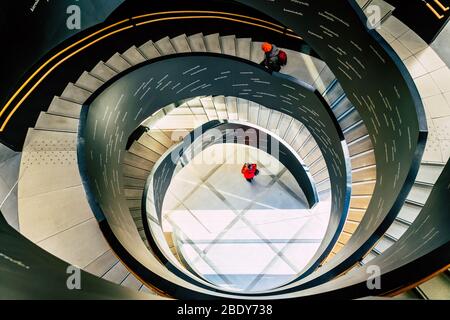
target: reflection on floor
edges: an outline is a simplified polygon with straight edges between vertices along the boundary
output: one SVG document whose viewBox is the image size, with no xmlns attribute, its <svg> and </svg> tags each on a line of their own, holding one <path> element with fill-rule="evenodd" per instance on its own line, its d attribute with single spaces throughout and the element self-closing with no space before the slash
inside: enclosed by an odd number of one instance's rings
<svg viewBox="0 0 450 320">
<path fill-rule="evenodd" d="M 164 219 L 163 227 L 165 232 L 172 233 L 178 252 L 197 274 L 219 286 L 232 290 L 259 291 L 268 290 L 292 280 L 310 260 L 318 248 L 326 230 L 329 218 L 330 204 L 328 200 L 320 202 L 313 210 L 308 210 L 303 194 L 291 173 L 277 160 L 264 152 L 246 146 L 229 144 L 212 146 L 199 155 L 174 178 L 164 203 L 163 213 Z M 257 163 L 261 172 L 252 185 L 244 180 L 240 172 L 243 162 Z"/>
</svg>

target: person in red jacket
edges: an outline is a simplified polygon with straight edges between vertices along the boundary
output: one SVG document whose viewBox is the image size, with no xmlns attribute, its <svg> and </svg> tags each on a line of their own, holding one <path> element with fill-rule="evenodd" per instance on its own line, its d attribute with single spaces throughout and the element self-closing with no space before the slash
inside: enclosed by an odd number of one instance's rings
<svg viewBox="0 0 450 320">
<path fill-rule="evenodd" d="M 246 180 L 251 183 L 253 182 L 254 177 L 258 175 L 259 171 L 256 164 L 247 164 L 246 162 L 242 168 L 241 172 Z"/>
</svg>

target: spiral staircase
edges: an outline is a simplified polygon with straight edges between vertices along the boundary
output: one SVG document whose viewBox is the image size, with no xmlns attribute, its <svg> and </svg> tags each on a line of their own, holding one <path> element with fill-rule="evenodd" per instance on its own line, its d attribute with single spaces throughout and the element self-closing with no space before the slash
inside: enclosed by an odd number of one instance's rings
<svg viewBox="0 0 450 320">
<path fill-rule="evenodd" d="M 202 57 L 246 65 L 256 70 L 263 57 L 260 41 L 228 34 L 208 33 L 185 34 L 137 43 L 86 70 L 80 65 L 80 77 L 69 84 L 40 114 L 34 126 L 28 129 L 17 172 L 17 216 L 19 232 L 46 252 L 99 278 L 147 294 L 144 298 L 236 298 L 231 293 L 216 287 L 183 269 L 188 268 L 172 245 L 172 254 L 181 265 L 167 271 L 148 226 L 150 208 L 143 207 L 148 191 L 146 187 L 161 166 L 161 162 L 194 130 L 211 122 L 230 123 L 236 122 L 266 130 L 273 134 L 301 160 L 318 195 L 318 202 L 337 202 L 339 197 L 332 180 L 337 174 L 336 167 L 329 166 L 328 152 L 321 148 L 324 144 L 311 124 L 304 123 L 288 109 L 278 110 L 257 102 L 252 90 L 240 91 L 239 97 L 221 94 L 193 95 L 188 99 L 176 99 L 143 117 L 144 106 L 134 115 L 139 127 L 131 134 L 125 130 L 119 133 L 119 127 L 134 117 L 122 108 L 123 94 L 107 101 L 109 90 L 145 67 L 151 68 L 159 64 L 171 62 L 179 68 L 178 73 L 194 77 L 205 71 L 198 65 L 188 69 L 181 68 L 182 59 Z M 350 293 L 344 290 L 356 284 L 367 267 L 394 257 L 393 250 L 408 248 L 407 241 L 434 215 L 439 216 L 440 197 L 449 192 L 445 184 L 449 174 L 447 166 L 448 154 L 436 158 L 436 149 L 445 149 L 445 140 L 436 137 L 450 132 L 443 121 L 437 133 L 434 119 L 442 117 L 423 91 L 427 88 L 422 71 L 411 65 L 411 57 L 426 61 L 421 50 L 406 56 L 399 40 L 406 31 L 387 10 L 378 33 L 385 38 L 389 50 L 396 51 L 403 61 L 395 61 L 404 74 L 418 111 L 410 103 L 410 111 L 418 125 L 419 142 L 411 162 L 404 188 L 394 194 L 400 199 L 387 214 L 380 227 L 371 229 L 370 224 L 380 217 L 385 205 L 380 194 L 382 181 L 392 179 L 383 175 L 383 169 L 393 162 L 400 145 L 378 145 L 384 139 L 378 130 L 396 129 L 394 106 L 381 89 L 377 90 L 390 114 L 376 111 L 369 95 L 365 96 L 348 89 L 349 72 L 356 72 L 351 64 L 338 59 L 340 66 L 331 70 L 329 60 L 288 49 L 288 64 L 281 72 L 288 77 L 269 74 L 274 83 L 279 79 L 316 91 L 342 139 L 342 148 L 349 171 L 347 182 L 348 199 L 341 222 L 323 243 L 328 245 L 294 281 L 271 292 L 261 292 L 255 296 L 243 294 L 245 298 L 301 298 L 341 290 L 353 298 L 368 296 L 359 286 Z M 173 96 L 177 90 L 176 79 L 171 78 L 167 76 L 127 88 L 135 99 L 142 101 L 148 92 L 164 95 L 170 89 Z M 123 196 L 127 206 L 122 215 L 113 216 L 114 210 L 99 199 L 105 191 L 93 177 L 102 167 L 105 183 L 118 184 L 111 188 L 115 198 Z M 90 149 L 97 137 L 107 142 L 106 152 Z M 107 178 L 107 169 L 115 159 L 112 155 L 119 156 L 112 180 Z M 300 98 L 280 95 L 285 105 L 294 105 Z M 137 240 L 129 230 L 135 231 L 141 241 L 132 251 L 126 242 Z M 197 87 L 192 83 L 185 87 L 192 91 L 206 90 L 207 84 Z M 327 19 L 346 24 L 345 20 L 327 12 Z M 325 34 L 332 38 L 336 37 L 335 31 L 322 26 Z M 410 151 L 412 130 L 409 126 L 400 135 L 409 135 Z M 428 124 L 428 140 L 420 142 L 421 132 L 425 132 Z M 328 46 L 342 58 L 344 49 Z M 295 30 L 295 24 L 288 18 L 282 23 Z M 397 173 L 394 185 L 400 180 L 400 164 L 395 165 Z M 405 92 L 399 87 L 394 90 L 400 100 Z M 300 11 L 292 11 L 287 4 L 283 11 L 296 15 Z M 353 1 L 349 1 L 358 15 L 363 16 Z M 441 223 L 441 233 L 449 226 L 448 221 Z M 422 241 L 438 230 L 435 225 Z M 385 149 L 386 162 L 380 156 L 380 148 Z M 257 8 L 262 5 L 246 1 L 240 1 Z M 367 121 L 367 110 L 373 112 L 371 121 Z M 359 5 L 366 9 L 368 2 L 358 1 Z M 448 254 L 442 258 L 448 269 Z M 425 107 L 425 120 L 420 109 L 423 103 Z M 409 82 L 416 81 L 419 93 Z M 400 292 L 393 288 L 383 294 Z M 402 119 L 396 106 L 399 122 L 402 126 Z M 91 109 L 96 111 L 95 125 Z M 310 37 L 318 36 L 309 29 Z M 354 58 L 365 70 L 364 63 Z M 226 77 L 227 64 L 221 77 Z M 381 54 L 371 47 L 377 57 Z M 118 130 L 109 129 L 112 123 Z M 365 236 L 369 229 L 375 232 Z M 403 254 L 406 262 L 413 263 Z M 398 34 L 400 26 L 405 32 Z M 440 279 L 445 283 L 445 273 Z M 123 144 L 126 148 L 117 152 Z"/>
</svg>

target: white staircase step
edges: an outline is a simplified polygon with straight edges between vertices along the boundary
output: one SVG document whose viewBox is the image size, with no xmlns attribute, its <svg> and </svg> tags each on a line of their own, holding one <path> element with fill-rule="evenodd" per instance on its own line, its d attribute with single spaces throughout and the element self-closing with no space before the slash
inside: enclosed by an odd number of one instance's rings
<svg viewBox="0 0 450 320">
<path fill-rule="evenodd" d="M 311 137 L 298 151 L 299 155 L 304 159 L 305 159 L 306 155 L 310 152 L 315 148 L 316 148 L 317 144 L 313 138 Z"/>
<path fill-rule="evenodd" d="M 324 96 L 325 100 L 328 102 L 331 107 L 335 101 L 343 95 L 344 95 L 344 91 L 340 84 L 337 82 L 336 82 L 331 86 L 333 87 L 329 88 Z"/>
<path fill-rule="evenodd" d="M 336 78 L 328 66 L 325 66 L 320 73 L 318 78 L 315 80 L 314 85 L 322 95 L 325 91 L 331 84 Z"/>
<path fill-rule="evenodd" d="M 372 181 L 359 182 L 355 183 L 352 184 L 352 195 L 372 195 L 373 192 L 375 188 L 376 183 L 377 182 L 372 180 Z"/>
<path fill-rule="evenodd" d="M 76 133 L 78 130 L 79 120 L 77 119 L 61 116 L 49 114 L 50 113 L 41 112 L 35 125 L 35 129 L 52 131 L 71 132 Z"/>
<path fill-rule="evenodd" d="M 145 239 L 146 237 L 145 231 L 142 229 L 139 230 L 138 228 L 138 232 L 141 238 L 141 239 Z"/>
<path fill-rule="evenodd" d="M 141 288 L 142 284 L 133 274 L 129 273 L 125 280 L 123 281 L 121 285 L 130 289 L 137 291 Z"/>
<path fill-rule="evenodd" d="M 90 72 L 91 74 L 100 79 L 106 82 L 107 81 L 114 77 L 114 76 L 118 73 L 106 65 L 105 64 L 104 62 L 100 61 Z"/>
<path fill-rule="evenodd" d="M 161 54 L 155 46 L 155 44 L 151 40 L 147 42 L 139 47 L 140 50 L 148 60 L 150 60 L 161 56 Z"/>
<path fill-rule="evenodd" d="M 329 189 L 318 193 L 318 194 L 320 201 L 330 201 L 331 195 L 331 190 Z"/>
<path fill-rule="evenodd" d="M 153 167 L 155 163 L 147 159 L 141 157 L 129 152 L 126 152 L 125 156 L 124 154 L 123 164 L 131 165 L 132 166 L 150 171 Z"/>
<path fill-rule="evenodd" d="M 138 64 L 146 61 L 146 59 L 136 46 L 132 45 L 134 46 L 131 47 L 122 54 L 122 57 L 131 65 L 136 65 Z"/>
<path fill-rule="evenodd" d="M 156 127 L 162 130 L 176 130 L 174 129 L 180 130 L 184 129 L 189 130 L 196 128 L 199 121 L 196 116 L 174 116 L 169 114 L 162 119 L 157 122 Z"/>
<path fill-rule="evenodd" d="M 338 121 L 340 126 L 344 130 L 361 121 L 361 118 L 359 114 L 356 110 L 353 110 L 352 112 L 348 114 L 342 119 Z"/>
<path fill-rule="evenodd" d="M 371 199 L 371 196 L 352 196 L 351 199 L 350 204 L 350 208 L 358 209 L 362 209 L 366 210 L 368 207 L 369 203 Z"/>
<path fill-rule="evenodd" d="M 227 110 L 225 102 L 225 97 L 223 96 L 215 96 L 217 97 L 213 97 L 213 102 L 219 119 L 223 120 L 227 120 L 229 119 Z"/>
<path fill-rule="evenodd" d="M 82 88 L 91 92 L 94 92 L 101 87 L 104 83 L 104 82 L 100 80 L 86 71 L 84 71 L 80 78 L 76 81 L 76 85 L 81 88 Z"/>
<path fill-rule="evenodd" d="M 170 110 L 170 114 L 173 115 L 181 116 L 184 115 L 189 116 L 193 114 L 191 110 L 187 104 L 184 104 L 172 110 Z"/>
<path fill-rule="evenodd" d="M 195 114 L 200 114 L 197 112 L 195 112 L 192 110 L 197 109 L 203 109 L 203 106 L 200 100 L 200 99 L 204 97 L 197 97 L 195 98 L 190 100 L 186 102 L 186 103 L 193 112 Z"/>
<path fill-rule="evenodd" d="M 131 153 L 155 163 L 159 160 L 160 156 L 161 155 L 155 152 L 156 151 L 151 150 L 144 145 L 138 142 L 136 142 L 130 147 L 129 152 Z"/>
<path fill-rule="evenodd" d="M 65 100 L 55 96 L 52 101 L 47 112 L 47 113 L 57 115 L 74 118 L 79 119 L 81 111 L 81 105 L 76 103 Z"/>
<path fill-rule="evenodd" d="M 316 189 L 318 193 L 326 191 L 331 189 L 331 184 L 329 180 L 326 180 L 316 185 Z"/>
<path fill-rule="evenodd" d="M 373 149 L 373 146 L 369 134 L 365 136 L 360 138 L 348 144 L 348 148 L 350 156 L 354 156 L 360 153 L 366 152 L 367 151 Z"/>
<path fill-rule="evenodd" d="M 160 143 L 166 147 L 167 149 L 171 147 L 175 142 L 170 138 L 171 132 L 164 132 L 160 130 L 152 130 L 147 133 Z"/>
<path fill-rule="evenodd" d="M 361 182 L 365 181 L 376 180 L 376 168 L 375 164 L 370 166 L 365 167 L 358 169 L 352 170 L 352 178 L 353 182 Z"/>
<path fill-rule="evenodd" d="M 219 34 L 217 33 L 213 34 L 212 34 L 204 36 L 205 47 L 206 47 L 207 52 L 218 53 L 222 53 L 221 47 L 220 45 Z"/>
<path fill-rule="evenodd" d="M 252 42 L 251 38 L 240 38 L 236 39 L 236 54 L 237 56 L 247 60 L 250 60 L 251 58 L 251 46 Z"/>
<path fill-rule="evenodd" d="M 175 54 L 176 52 L 176 51 L 171 42 L 168 36 L 155 42 L 155 45 L 158 50 L 162 55 L 166 55 Z"/>
<path fill-rule="evenodd" d="M 433 184 L 437 181 L 442 172 L 444 167 L 443 165 L 439 165 L 425 164 L 421 163 L 418 174 L 416 180 L 417 181 L 424 183 Z"/>
<path fill-rule="evenodd" d="M 167 108 L 172 108 L 170 107 L 167 107 L 160 109 L 154 113 L 151 117 L 147 118 L 142 124 L 142 126 L 144 126 L 148 128 L 154 127 L 158 121 L 164 118 L 166 114 L 170 112 L 171 111 Z M 174 105 L 174 109 L 176 108 Z"/>
<path fill-rule="evenodd" d="M 352 234 L 346 232 L 342 232 L 339 238 L 338 239 L 338 243 L 346 245 L 350 239 L 352 235 Z"/>
<path fill-rule="evenodd" d="M 142 200 L 140 199 L 127 199 L 127 204 L 128 208 L 139 209 L 141 209 Z M 139 224 L 141 225 L 137 227 L 141 227 L 142 225 L 143 224 Z M 144 180 L 146 180 L 145 177 Z M 139 220 L 141 219 L 136 219 Z"/>
<path fill-rule="evenodd" d="M 89 97 L 92 93 L 73 84 L 74 83 L 69 83 L 61 95 L 61 98 L 63 98 L 70 101 L 75 102 L 79 104 L 83 104 Z"/>
<path fill-rule="evenodd" d="M 336 118 L 339 118 L 351 109 L 353 108 L 353 106 L 351 102 L 345 96 L 340 102 L 334 105 L 332 110 Z"/>
<path fill-rule="evenodd" d="M 349 233 L 349 234 L 353 234 L 355 232 L 359 225 L 359 222 L 348 220 L 347 220 L 344 226 L 344 227 L 343 231 Z"/>
<path fill-rule="evenodd" d="M 312 85 L 314 84 L 314 82 L 318 77 L 325 65 L 321 60 L 317 59 L 305 54 L 291 50 L 287 49 L 283 49 L 286 53 L 288 57 L 288 61 L 287 65 L 282 68 L 282 73 L 288 74 L 305 82 Z"/>
<path fill-rule="evenodd" d="M 398 218 L 402 219 L 407 222 L 409 223 L 413 223 L 422 210 L 422 207 L 413 204 L 405 203 L 401 209 L 398 215 Z"/>
<path fill-rule="evenodd" d="M 348 220 L 354 221 L 357 222 L 361 222 L 364 216 L 366 211 L 362 209 L 350 209 L 349 212 L 348 216 Z"/>
<path fill-rule="evenodd" d="M 103 278 L 104 279 L 117 284 L 122 284 L 122 283 L 126 278 L 128 276 L 129 272 L 125 266 L 119 261 L 116 265 L 112 266 L 114 267 L 106 273 Z"/>
<path fill-rule="evenodd" d="M 432 190 L 432 187 L 422 185 L 414 184 L 410 192 L 407 197 L 407 200 L 423 205 L 425 204 Z"/>
<path fill-rule="evenodd" d="M 232 56 L 236 56 L 236 39 L 235 35 L 227 35 L 229 36 L 224 36 L 220 37 L 220 42 L 223 55 L 224 54 L 230 55 Z"/>
<path fill-rule="evenodd" d="M 133 188 L 144 188 L 146 181 L 141 179 L 137 179 L 128 177 L 124 177 L 123 180 L 125 189 L 126 188 L 128 187 Z"/>
<path fill-rule="evenodd" d="M 267 108 L 263 107 L 262 106 L 259 112 L 259 116 L 257 124 L 262 127 L 265 128 L 267 128 L 269 119 L 271 112 L 271 110 Z"/>
<path fill-rule="evenodd" d="M 258 64 L 262 62 L 264 59 L 264 53 L 262 50 L 261 45 L 262 47 L 262 42 L 252 42 L 251 51 L 251 61 L 252 61 Z"/>
<path fill-rule="evenodd" d="M 204 108 L 206 114 L 209 120 L 216 120 L 219 118 L 216 110 L 214 104 L 212 97 L 204 97 L 206 98 L 201 98 L 200 100 Z"/>
<path fill-rule="evenodd" d="M 131 67 L 131 64 L 126 61 L 119 53 L 115 53 L 105 64 L 118 73 L 122 72 L 126 70 Z"/>
<path fill-rule="evenodd" d="M 199 106 L 197 103 L 193 104 L 189 104 L 190 106 L 191 113 L 193 114 L 195 121 L 195 122 L 199 124 L 204 123 L 208 121 L 208 116 L 207 118 L 206 112 L 202 105 L 201 104 L 199 99 L 198 101 L 200 104 Z"/>
<path fill-rule="evenodd" d="M 167 150 L 167 148 L 148 134 L 144 134 L 139 140 L 139 142 L 151 150 L 159 154 L 159 155 L 163 155 Z"/>
<path fill-rule="evenodd" d="M 329 178 L 329 175 L 327 170 L 323 170 L 321 171 L 320 171 L 316 174 L 313 177 L 313 178 L 317 184 Z"/>
<path fill-rule="evenodd" d="M 315 163 L 318 159 L 322 157 L 322 153 L 319 147 L 316 148 L 306 156 L 305 157 L 303 160 L 306 162 L 311 163 Z"/>
<path fill-rule="evenodd" d="M 206 114 L 204 110 L 204 114 L 198 114 L 194 116 L 195 121 L 195 125 L 190 129 L 193 129 L 198 126 L 203 124 L 209 121 L 207 114 Z"/>
<path fill-rule="evenodd" d="M 239 98 L 237 99 L 237 103 L 238 117 L 240 121 L 248 121 L 249 117 L 249 102 L 250 101 Z"/>
<path fill-rule="evenodd" d="M 140 209 L 134 209 L 130 208 L 131 217 L 132 216 L 134 221 L 138 221 L 140 218 L 142 221 L 142 210 Z M 132 189 L 127 189 L 130 190 Z"/>
<path fill-rule="evenodd" d="M 192 52 L 205 52 L 207 51 L 205 43 L 203 38 L 203 34 L 202 33 L 198 33 L 188 37 L 188 40 L 189 46 Z"/>
<path fill-rule="evenodd" d="M 322 170 L 327 169 L 327 167 L 324 159 L 320 159 L 320 160 L 316 162 L 309 167 L 311 174 L 314 175 Z"/>
<path fill-rule="evenodd" d="M 142 199 L 143 194 L 144 190 L 140 189 L 125 189 L 125 197 L 128 199 Z"/>
<path fill-rule="evenodd" d="M 230 120 L 238 120 L 237 100 L 237 98 L 233 97 L 226 97 L 225 99 L 226 103 L 226 107 L 228 114 Z"/>
<path fill-rule="evenodd" d="M 347 143 L 351 143 L 351 142 L 368 134 L 367 128 L 366 127 L 362 121 L 353 126 L 348 130 L 345 132 L 344 133 L 345 138 L 347 142 Z"/>
<path fill-rule="evenodd" d="M 84 268 L 84 270 L 96 276 L 101 278 L 102 277 L 119 261 L 118 259 L 112 251 L 113 250 L 109 250 L 103 254 Z"/>
<path fill-rule="evenodd" d="M 325 62 L 319 59 L 309 55 L 297 52 L 296 54 L 300 54 L 302 56 L 306 70 L 308 70 L 309 75 L 309 79 L 312 79 L 311 80 L 310 84 L 314 86 L 314 84 L 318 82 L 321 75 L 326 68 L 327 66 Z M 288 63 L 289 65 L 289 60 Z"/>
<path fill-rule="evenodd" d="M 389 239 L 386 237 L 382 237 L 378 242 L 374 248 L 375 248 L 375 250 L 381 253 L 385 251 L 395 243 L 393 240 Z"/>
<path fill-rule="evenodd" d="M 386 232 L 387 235 L 397 240 L 400 239 L 403 234 L 407 231 L 408 227 L 409 226 L 405 224 L 395 220 Z"/>
<path fill-rule="evenodd" d="M 191 50 L 185 34 L 183 34 L 169 40 L 171 41 L 173 47 L 177 53 L 186 53 L 191 52 Z"/>
<path fill-rule="evenodd" d="M 274 110 L 272 110 L 270 114 L 269 120 L 268 122 L 267 129 L 274 132 L 277 132 L 278 126 L 281 119 L 282 114 L 278 111 Z"/>
<path fill-rule="evenodd" d="M 368 263 L 372 260 L 378 256 L 375 253 L 371 252 L 369 252 L 364 258 L 362 261 L 363 264 L 367 264 Z"/>
<path fill-rule="evenodd" d="M 140 288 L 140 290 L 139 291 L 144 293 L 149 294 L 155 295 L 156 293 L 148 288 L 144 285 Z"/>
<path fill-rule="evenodd" d="M 376 165 L 374 151 L 372 150 L 368 150 L 370 151 L 365 152 L 354 157 L 351 157 L 351 165 L 353 170 L 360 168 L 368 166 Z"/>
<path fill-rule="evenodd" d="M 249 117 L 248 121 L 251 123 L 258 123 L 259 112 L 260 110 L 260 105 L 254 102 L 250 101 L 249 104 Z"/>
<path fill-rule="evenodd" d="M 284 138 L 288 131 L 292 122 L 293 118 L 285 114 L 283 114 L 280 120 L 279 127 L 278 125 L 278 130 L 277 134 L 282 138 Z"/>
<path fill-rule="evenodd" d="M 131 166 L 129 165 L 123 165 L 122 168 L 124 177 L 125 176 L 135 178 L 144 179 L 146 180 L 150 173 L 150 171 L 149 171 Z"/>
<path fill-rule="evenodd" d="M 301 131 L 299 132 L 291 143 L 292 148 L 297 151 L 309 140 L 311 135 L 307 129 L 306 127 L 303 127 Z"/>
</svg>

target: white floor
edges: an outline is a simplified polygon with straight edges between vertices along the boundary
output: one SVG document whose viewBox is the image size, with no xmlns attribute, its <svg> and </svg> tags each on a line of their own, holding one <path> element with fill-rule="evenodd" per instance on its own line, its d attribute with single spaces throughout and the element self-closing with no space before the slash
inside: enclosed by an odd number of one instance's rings
<svg viewBox="0 0 450 320">
<path fill-rule="evenodd" d="M 276 159 L 261 151 L 241 145 L 220 145 L 209 148 L 197 157 L 203 157 L 203 162 L 196 158 L 174 178 L 164 203 L 163 213 L 164 219 L 163 227 L 165 232 L 174 232 L 179 249 L 184 258 L 196 272 L 213 283 L 232 290 L 260 291 L 270 289 L 283 284 L 293 279 L 309 261 L 318 248 L 328 225 L 330 206 L 328 201 L 322 202 L 311 210 L 306 209 L 306 202 L 303 194 L 292 175 Z M 242 165 L 246 161 L 258 164 L 261 173 L 252 184 L 245 181 L 240 172 Z"/>
<path fill-rule="evenodd" d="M 432 46 L 428 46 L 426 42 L 395 17 L 391 16 L 382 26 L 378 31 L 391 46 L 403 62 L 409 71 L 421 96 L 426 115 L 428 128 L 429 132 L 422 162 L 446 163 L 450 156 L 450 70 L 444 61 L 449 61 L 446 57 L 448 50 L 444 49 L 449 46 L 445 41 L 448 34 L 448 30 L 441 34 L 441 38 L 436 41 Z M 435 48 L 439 46 L 442 47 L 436 53 Z"/>
</svg>

